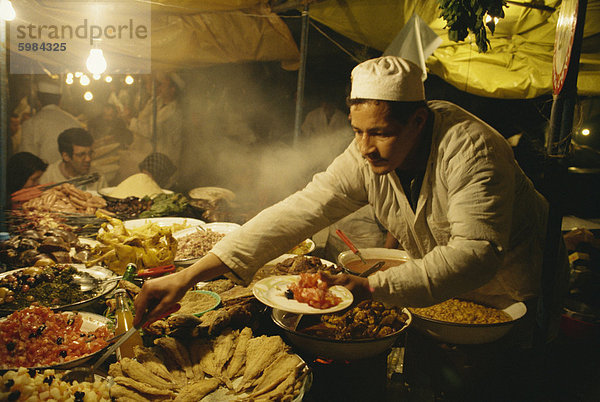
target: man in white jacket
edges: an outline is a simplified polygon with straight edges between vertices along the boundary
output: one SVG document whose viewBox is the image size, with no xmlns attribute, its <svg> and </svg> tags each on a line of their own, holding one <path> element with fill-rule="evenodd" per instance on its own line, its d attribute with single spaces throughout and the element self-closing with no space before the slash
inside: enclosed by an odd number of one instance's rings
<svg viewBox="0 0 600 402">
<path fill-rule="evenodd" d="M 57 81 L 42 80 L 38 84 L 38 97 L 42 107 L 33 117 L 23 122 L 21 130 L 21 142 L 19 150 L 32 153 L 48 163 L 52 163 L 61 160 L 61 156 L 57 149 L 57 140 L 60 133 L 69 128 L 81 128 L 82 124 L 72 115 L 64 110 L 59 106 L 61 95 L 60 87 Z"/>
<path fill-rule="evenodd" d="M 363 62 L 352 71 L 352 88 L 349 100 L 351 125 L 356 138 L 341 155 L 322 173 L 317 174 L 305 188 L 262 212 L 215 246 L 209 254 L 187 269 L 159 280 L 147 282 L 135 302 L 138 320 L 145 314 L 155 316 L 177 301 L 194 283 L 225 274 L 244 283 L 250 282 L 254 274 L 264 263 L 288 250 L 307 237 L 367 204 L 371 204 L 378 219 L 410 255 L 411 260 L 400 266 L 362 278 L 346 275 L 339 276 L 333 282 L 346 285 L 356 295 L 402 306 L 428 306 L 450 298 L 460 296 L 501 306 L 534 298 L 538 294 L 548 205 L 516 163 L 509 145 L 501 135 L 479 119 L 453 104 L 439 101 L 426 102 L 420 68 L 398 57 L 387 56 Z"/>
</svg>

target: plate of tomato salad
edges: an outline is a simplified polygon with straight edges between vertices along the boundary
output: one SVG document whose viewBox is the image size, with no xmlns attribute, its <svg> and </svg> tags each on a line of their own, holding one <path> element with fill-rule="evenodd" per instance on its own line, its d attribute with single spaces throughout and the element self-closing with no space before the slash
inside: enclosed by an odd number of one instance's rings
<svg viewBox="0 0 600 402">
<path fill-rule="evenodd" d="M 327 286 L 320 278 L 321 273 L 303 273 L 299 275 L 284 275 L 265 278 L 255 283 L 253 289 L 253 294 L 261 302 L 273 308 L 300 314 L 326 314 L 343 310 L 350 306 L 353 301 L 353 295 L 348 289 L 342 286 Z"/>
<path fill-rule="evenodd" d="M 108 327 L 112 322 L 107 318 L 100 315 L 86 312 L 55 312 L 46 307 L 36 306 L 31 306 L 15 312 L 5 318 L 0 319 L 0 370 L 14 369 L 20 367 L 39 369 L 52 368 L 71 368 L 82 364 L 104 349 L 107 345 L 107 340 L 114 336 L 113 331 Z"/>
</svg>

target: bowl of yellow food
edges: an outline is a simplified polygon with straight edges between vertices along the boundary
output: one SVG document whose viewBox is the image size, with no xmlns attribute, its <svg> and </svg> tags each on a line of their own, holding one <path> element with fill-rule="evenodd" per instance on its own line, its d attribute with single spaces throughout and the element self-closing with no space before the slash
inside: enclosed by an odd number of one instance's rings
<svg viewBox="0 0 600 402">
<path fill-rule="evenodd" d="M 456 344 L 481 344 L 493 342 L 507 334 L 517 321 L 521 320 L 528 310 L 523 302 L 516 302 L 502 309 L 466 300 L 456 299 L 450 299 L 440 303 L 426 308 L 409 308 L 413 317 L 413 327 L 423 333 L 441 342 Z"/>
<path fill-rule="evenodd" d="M 297 245 L 286 254 L 305 255 L 306 255 L 313 251 L 314 251 L 315 247 L 316 247 L 314 241 L 308 238 L 303 241 Z"/>
</svg>

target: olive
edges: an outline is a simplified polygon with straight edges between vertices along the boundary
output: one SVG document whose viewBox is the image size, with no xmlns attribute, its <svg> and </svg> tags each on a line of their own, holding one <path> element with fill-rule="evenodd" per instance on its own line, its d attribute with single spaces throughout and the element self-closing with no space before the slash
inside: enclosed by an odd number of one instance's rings
<svg viewBox="0 0 600 402">
<path fill-rule="evenodd" d="M 26 300 L 30 302 L 34 301 L 35 299 L 35 297 L 31 295 L 27 295 L 29 296 L 26 296 Z"/>
<path fill-rule="evenodd" d="M 25 284 L 26 285 L 22 285 L 21 290 L 21 292 L 25 293 L 25 292 L 29 291 L 30 287 L 29 285 Z"/>
<path fill-rule="evenodd" d="M 31 277 L 27 278 L 26 282 L 29 284 L 34 284 L 36 282 L 36 278 L 34 277 Z"/>
<path fill-rule="evenodd" d="M 55 278 L 53 274 L 49 273 L 45 273 L 43 274 L 42 275 L 42 279 L 47 282 L 52 282 L 54 279 Z"/>
</svg>

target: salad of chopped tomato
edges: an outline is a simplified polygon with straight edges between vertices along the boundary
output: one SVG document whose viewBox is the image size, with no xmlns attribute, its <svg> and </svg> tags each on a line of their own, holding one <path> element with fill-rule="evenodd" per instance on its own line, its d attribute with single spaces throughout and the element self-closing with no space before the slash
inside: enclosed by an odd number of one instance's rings
<svg viewBox="0 0 600 402">
<path fill-rule="evenodd" d="M 106 326 L 101 326 L 91 332 L 81 331 L 83 320 L 80 314 L 74 313 L 56 313 L 47 307 L 37 306 L 32 306 L 13 313 L 0 323 L 0 369 L 23 367 L 35 367 L 55 365 L 73 360 L 98 351 L 107 346 L 106 340 L 113 335 Z"/>
<path fill-rule="evenodd" d="M 322 280 L 322 275 L 321 271 L 316 273 L 301 273 L 299 281 L 288 286 L 288 288 L 293 294 L 294 299 L 302 303 L 306 303 L 314 308 L 325 309 L 333 307 L 339 304 L 343 300 L 331 292 L 327 283 Z"/>
</svg>

